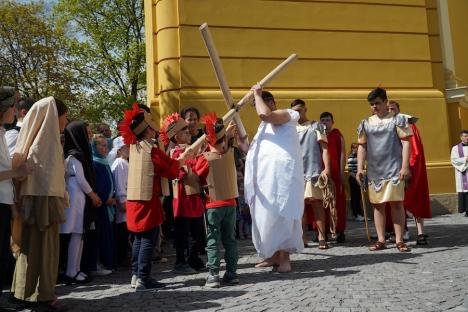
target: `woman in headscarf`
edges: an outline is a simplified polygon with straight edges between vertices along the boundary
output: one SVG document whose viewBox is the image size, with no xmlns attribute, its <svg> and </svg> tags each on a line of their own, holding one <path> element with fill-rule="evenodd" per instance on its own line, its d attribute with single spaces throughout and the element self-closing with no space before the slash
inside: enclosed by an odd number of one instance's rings
<svg viewBox="0 0 468 312">
<path fill-rule="evenodd" d="M 34 163 L 34 171 L 21 182 L 19 188 L 19 206 L 18 217 L 22 222 L 21 237 L 16 240 L 19 248 L 12 288 L 15 298 L 26 301 L 35 302 L 48 307 L 55 306 L 57 299 L 54 291 L 58 273 L 59 251 L 59 224 L 65 221 L 64 209 L 69 205 L 65 189 L 63 151 L 60 140 L 60 134 L 64 129 L 67 123 L 67 106 L 61 101 L 52 97 L 47 97 L 35 103 L 24 119 L 18 138 L 12 161 L 12 167 L 16 168 L 26 160 Z"/>
<path fill-rule="evenodd" d="M 101 205 L 101 201 L 97 195 L 93 190 L 95 187 L 95 175 L 92 161 L 92 157 L 86 125 L 83 121 L 72 121 L 65 129 L 65 141 L 64 145 L 65 163 L 65 173 L 67 188 L 70 199 L 70 203 L 69 208 L 65 210 L 67 220 L 61 227 L 61 234 L 69 234 L 70 238 L 68 248 L 68 253 L 65 276 L 65 283 L 69 284 L 74 283 L 84 283 L 89 281 L 88 276 L 80 270 L 80 264 L 83 248 L 83 233 L 91 228 L 92 216 L 94 208 Z"/>
<path fill-rule="evenodd" d="M 93 163 L 94 169 L 96 173 L 96 191 L 102 203 L 97 209 L 96 229 L 97 233 L 98 255 L 98 259 L 105 269 L 110 270 L 114 270 L 114 235 L 115 211 L 114 207 L 115 203 L 114 194 L 114 184 L 112 172 L 108 162 L 106 158 L 109 152 L 107 139 L 102 135 L 96 135 L 93 139 L 92 143 Z"/>
</svg>

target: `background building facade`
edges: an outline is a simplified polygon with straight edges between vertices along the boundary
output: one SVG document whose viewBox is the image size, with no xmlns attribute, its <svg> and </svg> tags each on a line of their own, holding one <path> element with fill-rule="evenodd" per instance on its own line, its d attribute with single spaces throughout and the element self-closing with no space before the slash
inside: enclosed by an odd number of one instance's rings
<svg viewBox="0 0 468 312">
<path fill-rule="evenodd" d="M 366 97 L 370 90 L 379 85 L 387 89 L 390 98 L 400 102 L 402 112 L 420 117 L 418 125 L 424 141 L 433 208 L 441 211 L 455 208 L 453 169 L 449 162 L 450 147 L 459 141 L 458 131 L 468 127 L 468 97 L 464 86 L 468 85 L 468 42 L 465 37 L 468 32 L 468 0 L 462 0 L 257 0 L 145 0 L 145 15 L 146 21 L 148 102 L 154 114 L 159 118 L 187 106 L 197 106 L 202 112 L 215 111 L 222 116 L 226 108 L 198 28 L 204 21 L 209 24 L 230 87 L 235 99 L 240 99 L 251 86 L 292 53 L 298 53 L 299 59 L 265 87 L 274 94 L 280 107 L 288 107 L 292 99 L 303 98 L 308 104 L 308 118 L 317 120 L 321 111 L 329 111 L 334 114 L 336 125 L 345 136 L 347 147 L 356 140 L 356 128 L 360 120 L 371 113 Z M 245 107 L 241 115 L 248 132 L 253 135 L 258 125 L 258 119 L 252 107 Z"/>
</svg>

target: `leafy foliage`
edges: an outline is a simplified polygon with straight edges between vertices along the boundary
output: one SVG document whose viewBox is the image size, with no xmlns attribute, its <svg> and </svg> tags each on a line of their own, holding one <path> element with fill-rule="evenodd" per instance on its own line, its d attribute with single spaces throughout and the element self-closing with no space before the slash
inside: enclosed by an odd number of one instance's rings
<svg viewBox="0 0 468 312">
<path fill-rule="evenodd" d="M 111 123 L 122 118 L 122 112 L 138 99 L 145 98 L 146 87 L 143 0 L 58 0 L 51 13 L 42 3 L 27 3 L 5 0 L 0 2 L 0 80 L 0 85 L 14 85 L 24 94 L 37 98 L 53 95 L 65 100 L 70 108 L 71 117 L 83 119 L 93 122 L 105 121 Z"/>
</svg>

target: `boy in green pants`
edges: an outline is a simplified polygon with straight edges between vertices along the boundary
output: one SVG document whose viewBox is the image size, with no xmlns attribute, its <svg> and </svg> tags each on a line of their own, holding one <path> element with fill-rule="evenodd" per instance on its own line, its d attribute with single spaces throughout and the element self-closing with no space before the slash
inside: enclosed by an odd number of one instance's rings
<svg viewBox="0 0 468 312">
<path fill-rule="evenodd" d="M 198 158 L 194 171 L 207 186 L 208 192 L 206 209 L 208 231 L 207 242 L 207 267 L 209 271 L 205 286 L 215 288 L 220 286 L 219 270 L 220 266 L 220 242 L 224 245 L 225 251 L 226 271 L 222 280 L 227 284 L 238 284 L 239 280 L 236 272 L 237 268 L 238 255 L 237 242 L 235 238 L 236 214 L 236 200 L 238 196 L 237 181 L 233 150 L 229 142 L 234 135 L 235 125 L 230 125 L 225 129 L 222 119 L 217 118 L 216 114 L 210 113 L 203 118 L 209 151 L 204 153 Z M 247 137 L 242 138 L 237 137 L 239 145 L 244 151 L 247 144 Z"/>
</svg>

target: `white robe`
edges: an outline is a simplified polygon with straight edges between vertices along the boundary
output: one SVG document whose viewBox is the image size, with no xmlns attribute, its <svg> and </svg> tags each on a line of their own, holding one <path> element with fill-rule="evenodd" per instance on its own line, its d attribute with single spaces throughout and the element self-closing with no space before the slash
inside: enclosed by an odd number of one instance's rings
<svg viewBox="0 0 468 312">
<path fill-rule="evenodd" d="M 129 165 L 128 161 L 122 158 L 116 158 L 111 167 L 111 170 L 114 177 L 115 187 L 116 193 L 115 195 L 118 202 L 116 206 L 116 223 L 119 224 L 127 221 L 126 212 L 121 209 L 121 203 L 126 202 L 127 198 L 128 169 Z"/>
<path fill-rule="evenodd" d="M 69 200 L 70 204 L 69 208 L 65 209 L 66 222 L 61 225 L 61 233 L 73 233 L 82 234 L 83 232 L 84 213 L 86 200 L 86 194 L 90 193 L 92 190 L 84 175 L 83 167 L 80 161 L 73 156 L 69 155 L 65 161 L 66 184 L 69 195 Z"/>
<path fill-rule="evenodd" d="M 458 152 L 458 145 L 454 145 L 456 146 L 452 147 L 451 154 L 451 162 L 453 166 L 455 169 L 455 173 L 456 191 L 459 193 L 464 192 L 468 192 L 468 190 L 463 190 L 462 178 L 462 174 L 461 173 L 466 171 L 468 168 L 468 162 L 466 158 L 467 157 L 460 158 Z M 464 155 L 468 156 L 468 146 L 464 146 L 463 149 Z"/>
<path fill-rule="evenodd" d="M 291 117 L 290 121 L 282 125 L 278 125 L 262 122 L 250 146 L 246 159 L 244 183 L 245 187 L 245 197 L 251 211 L 252 221 L 252 240 L 259 255 L 264 258 L 269 258 L 277 251 L 299 252 L 303 249 L 302 232 L 302 226 L 301 221 L 304 208 L 303 193 L 304 195 L 303 165 L 302 154 L 296 129 L 299 114 L 291 109 L 287 110 Z"/>
</svg>

